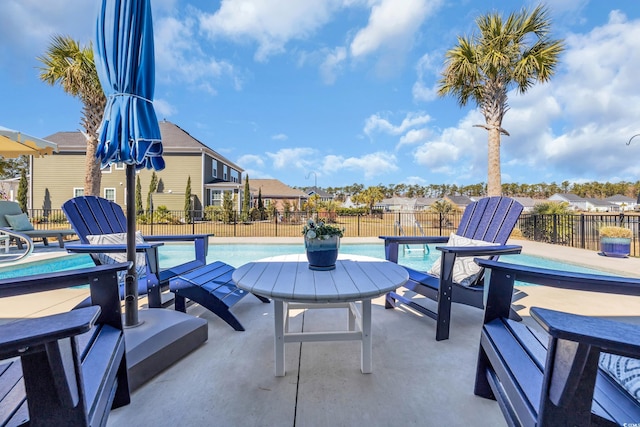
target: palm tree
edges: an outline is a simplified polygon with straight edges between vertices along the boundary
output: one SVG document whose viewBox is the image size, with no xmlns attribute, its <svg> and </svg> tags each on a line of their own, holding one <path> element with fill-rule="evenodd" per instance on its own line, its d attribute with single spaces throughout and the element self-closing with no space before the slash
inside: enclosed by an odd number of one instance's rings
<svg viewBox="0 0 640 427">
<path fill-rule="evenodd" d="M 555 71 L 559 55 L 563 50 L 562 40 L 552 40 L 549 36 L 551 24 L 546 7 L 539 6 L 530 12 L 526 8 L 518 13 L 511 13 L 505 21 L 499 13 L 492 13 L 479 17 L 476 21 L 480 34 L 469 37 L 458 37 L 458 45 L 446 52 L 445 70 L 439 84 L 438 92 L 439 96 L 451 95 L 457 97 L 459 106 L 464 106 L 471 100 L 475 101 L 485 118 L 485 124 L 475 125 L 488 130 L 488 185 L 487 192 L 489 196 L 501 194 L 500 154 L 500 134 L 510 135 L 502 126 L 502 120 L 508 108 L 507 91 L 514 87 L 523 95 L 536 82 L 548 82 Z"/>
<path fill-rule="evenodd" d="M 87 142 L 84 191 L 84 195 L 100 195 L 101 171 L 100 165 L 96 160 L 96 154 L 98 142 L 98 131 L 106 102 L 105 96 L 97 75 L 91 43 L 87 46 L 81 46 L 69 36 L 54 35 L 45 54 L 37 59 L 45 65 L 40 68 L 40 80 L 51 85 L 60 84 L 65 92 L 80 99 L 83 105 L 81 122 Z"/>
</svg>

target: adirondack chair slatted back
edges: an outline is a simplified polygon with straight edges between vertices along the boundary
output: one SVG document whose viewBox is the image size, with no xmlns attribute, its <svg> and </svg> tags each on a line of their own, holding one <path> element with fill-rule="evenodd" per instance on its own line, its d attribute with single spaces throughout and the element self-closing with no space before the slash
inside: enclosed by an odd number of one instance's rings
<svg viewBox="0 0 640 427">
<path fill-rule="evenodd" d="M 120 206 L 113 202 L 96 196 L 81 196 L 69 200 L 61 206 L 70 223 L 80 238 L 81 242 L 85 244 L 89 243 L 87 236 L 92 235 L 120 233 L 126 233 L 126 218 Z"/>
<path fill-rule="evenodd" d="M 457 234 L 464 237 L 496 243 L 505 245 L 523 209 L 522 205 L 518 202 L 510 198 L 497 196 L 481 199 L 469 205 L 465 210 L 458 229 Z"/>
</svg>

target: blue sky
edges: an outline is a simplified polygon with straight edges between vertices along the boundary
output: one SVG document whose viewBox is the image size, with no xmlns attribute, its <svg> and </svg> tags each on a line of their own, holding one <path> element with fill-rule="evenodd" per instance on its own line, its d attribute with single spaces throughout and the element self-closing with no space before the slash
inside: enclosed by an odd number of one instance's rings
<svg viewBox="0 0 640 427">
<path fill-rule="evenodd" d="M 486 181 L 487 132 L 472 125 L 485 122 L 473 104 L 461 109 L 453 98 L 437 98 L 435 89 L 446 50 L 455 45 L 457 36 L 474 32 L 476 16 L 492 11 L 509 12 L 538 4 L 530 1 L 414 0 L 152 0 L 156 54 L 155 106 L 159 119 L 166 118 L 246 170 L 251 178 L 275 178 L 295 187 L 317 184 L 322 187 L 360 184 L 473 184 Z M 549 4 L 555 38 L 565 38 L 566 48 L 552 82 L 534 87 L 523 96 L 512 92 L 503 126 L 512 136 L 502 138 L 502 182 L 532 183 L 640 180 L 640 136 L 627 146 L 630 137 L 640 132 L 640 1 L 554 0 Z M 0 125 L 41 137 L 79 129 L 81 104 L 58 88 L 39 82 L 36 57 L 45 51 L 53 34 L 67 34 L 84 44 L 92 40 L 98 0 L 3 0 L 0 5 Z"/>
</svg>

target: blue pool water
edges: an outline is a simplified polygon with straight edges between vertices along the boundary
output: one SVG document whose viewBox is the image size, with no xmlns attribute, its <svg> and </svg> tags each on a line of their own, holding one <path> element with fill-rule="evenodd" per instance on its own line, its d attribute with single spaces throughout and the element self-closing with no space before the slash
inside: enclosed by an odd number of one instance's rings
<svg viewBox="0 0 640 427">
<path fill-rule="evenodd" d="M 240 266 L 248 262 L 271 256 L 302 252 L 304 247 L 300 244 L 226 244 L 222 245 L 210 245 L 207 260 L 211 262 L 220 260 L 236 267 Z M 32 262 L 19 267 L 10 267 L 0 268 L 0 279 L 24 276 L 94 266 L 89 255 L 71 255 L 51 260 Z M 510 255 L 501 257 L 503 261 L 539 267 L 598 274 L 604 273 L 597 270 L 538 257 L 523 255 Z M 427 253 L 419 248 L 413 248 L 409 251 L 400 251 L 399 263 L 418 270 L 428 270 L 437 258 L 439 251 L 433 249 Z M 168 244 L 160 247 L 160 265 L 166 267 L 183 263 L 193 259 L 193 250 L 191 245 Z M 363 255 L 384 259 L 384 245 L 380 244 L 341 244 L 340 253 Z"/>
</svg>

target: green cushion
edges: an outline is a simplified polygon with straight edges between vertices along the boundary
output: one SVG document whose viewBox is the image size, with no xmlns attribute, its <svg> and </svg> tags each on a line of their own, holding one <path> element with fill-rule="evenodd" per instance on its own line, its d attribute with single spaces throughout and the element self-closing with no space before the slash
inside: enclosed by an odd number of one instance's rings
<svg viewBox="0 0 640 427">
<path fill-rule="evenodd" d="M 25 213 L 15 215 L 5 215 L 5 218 L 9 224 L 12 229 L 16 231 L 27 231 L 34 230 L 33 226 Z"/>
</svg>

